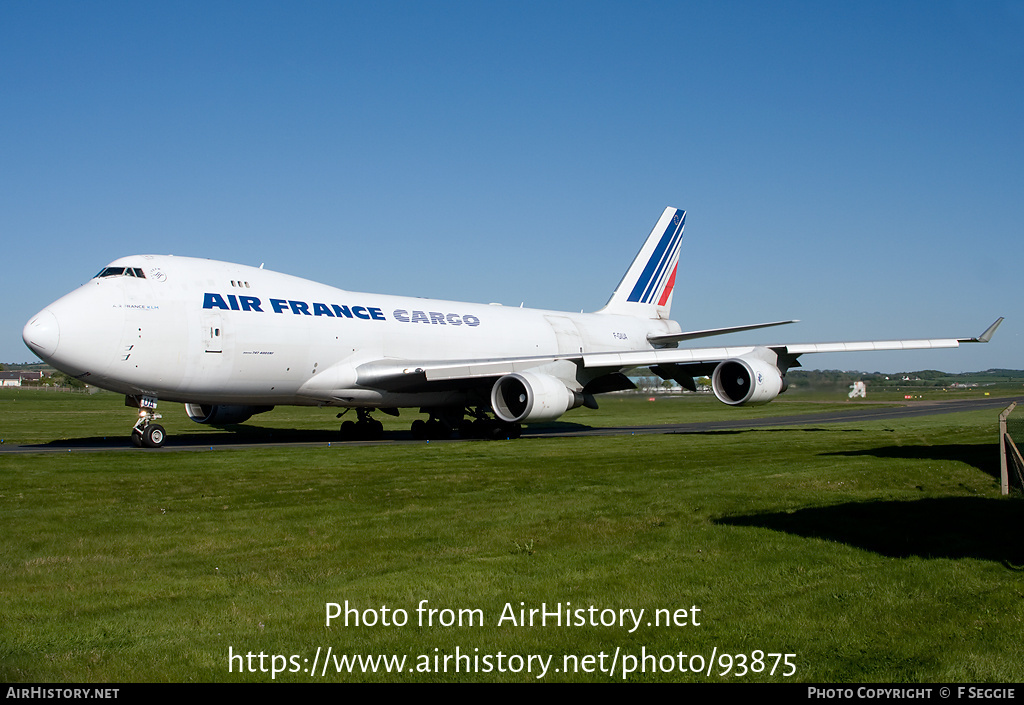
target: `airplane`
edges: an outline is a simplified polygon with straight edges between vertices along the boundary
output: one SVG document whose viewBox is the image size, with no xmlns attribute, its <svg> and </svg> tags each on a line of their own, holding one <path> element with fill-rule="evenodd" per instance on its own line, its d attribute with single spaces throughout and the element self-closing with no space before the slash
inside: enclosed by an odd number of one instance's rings
<svg viewBox="0 0 1024 705">
<path fill-rule="evenodd" d="M 554 420 L 579 405 L 597 409 L 596 395 L 635 388 L 625 372 L 642 367 L 695 391 L 694 377 L 709 376 L 716 398 L 731 406 L 766 404 L 787 389 L 786 374 L 804 353 L 949 348 L 970 342 L 988 342 L 1003 319 L 999 318 L 980 337 L 692 348 L 679 345 L 691 340 L 797 322 L 781 321 L 685 332 L 670 316 L 686 212 L 666 208 L 604 308 L 588 314 L 353 292 L 257 267 L 189 257 L 138 255 L 116 259 L 85 284 L 41 310 L 23 328 L 23 340 L 31 351 L 60 371 L 95 386 L 126 395 L 125 405 L 140 409 L 130 437 L 135 446 L 159 448 L 167 438 L 156 411 L 158 400 L 181 402 L 192 421 L 221 426 L 241 423 L 280 404 L 355 409 L 357 421 L 345 420 L 339 433 L 346 439 L 380 437 L 383 425 L 370 414 L 375 410 L 397 416 L 400 408 L 418 408 L 430 417 L 412 422 L 416 438 L 470 437 L 517 438 L 522 424 Z"/>
</svg>

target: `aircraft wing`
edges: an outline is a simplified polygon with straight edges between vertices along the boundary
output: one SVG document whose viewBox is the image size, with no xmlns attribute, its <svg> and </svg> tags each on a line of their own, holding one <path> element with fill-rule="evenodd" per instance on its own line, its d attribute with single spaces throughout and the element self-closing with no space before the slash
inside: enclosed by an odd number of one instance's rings
<svg viewBox="0 0 1024 705">
<path fill-rule="evenodd" d="M 825 352 L 853 352 L 953 348 L 963 343 L 988 342 L 1002 321 L 1001 316 L 979 336 L 959 338 L 811 343 L 705 348 L 658 349 L 612 353 L 595 353 L 583 355 L 584 367 L 618 366 L 623 367 L 640 367 L 664 364 L 710 363 L 744 355 L 758 348 L 773 350 L 780 358 L 785 357 L 794 360 L 801 354 Z"/>
<path fill-rule="evenodd" d="M 363 386 L 376 387 L 392 390 L 399 390 L 425 382 L 477 379 L 490 378 L 523 371 L 562 360 L 580 361 L 584 355 L 578 353 L 564 355 L 503 358 L 432 361 L 389 360 L 366 363 L 357 368 L 357 383 Z"/>
<path fill-rule="evenodd" d="M 697 373 L 707 366 L 767 349 L 775 353 L 784 367 L 797 366 L 796 359 L 801 354 L 824 352 L 853 352 L 953 348 L 963 343 L 988 342 L 1002 321 L 1001 317 L 977 337 L 901 340 L 730 346 L 699 348 L 667 348 L 613 352 L 601 352 L 491 359 L 473 359 L 449 361 L 380 361 L 363 364 L 357 369 L 359 385 L 393 389 L 412 388 L 424 382 L 433 382 L 492 378 L 516 372 L 521 372 L 560 361 L 569 361 L 590 369 L 606 369 L 611 372 L 630 368 L 666 365 L 679 365 Z"/>
</svg>

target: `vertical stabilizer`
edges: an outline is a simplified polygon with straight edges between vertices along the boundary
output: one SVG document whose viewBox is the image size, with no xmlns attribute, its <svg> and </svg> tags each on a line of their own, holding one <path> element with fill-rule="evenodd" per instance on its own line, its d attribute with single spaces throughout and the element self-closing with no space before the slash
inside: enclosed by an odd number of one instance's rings
<svg viewBox="0 0 1024 705">
<path fill-rule="evenodd" d="M 663 213 L 638 254 L 604 308 L 599 313 L 630 315 L 641 318 L 666 319 L 670 317 L 670 311 L 685 220 L 685 211 L 668 206 Z"/>
</svg>

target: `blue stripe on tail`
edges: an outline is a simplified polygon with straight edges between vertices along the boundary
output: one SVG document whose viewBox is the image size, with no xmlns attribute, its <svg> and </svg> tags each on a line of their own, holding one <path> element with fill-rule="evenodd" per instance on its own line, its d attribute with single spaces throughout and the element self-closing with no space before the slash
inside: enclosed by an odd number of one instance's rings
<svg viewBox="0 0 1024 705">
<path fill-rule="evenodd" d="M 683 229 L 685 218 L 685 214 L 676 221 L 676 217 L 671 220 L 662 235 L 657 246 L 627 299 L 631 302 L 651 303 L 654 297 L 664 280 Z M 682 212 L 677 211 L 677 215 Z"/>
</svg>

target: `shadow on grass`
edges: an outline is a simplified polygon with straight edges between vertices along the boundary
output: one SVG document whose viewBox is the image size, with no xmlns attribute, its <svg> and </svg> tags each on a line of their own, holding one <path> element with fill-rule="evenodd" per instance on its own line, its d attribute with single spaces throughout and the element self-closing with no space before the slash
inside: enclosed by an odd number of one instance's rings
<svg viewBox="0 0 1024 705">
<path fill-rule="evenodd" d="M 1014 570 L 1024 570 L 1024 502 L 1016 498 L 1001 499 L 970 497 L 949 497 L 904 501 L 887 501 L 852 503 L 782 512 L 717 518 L 714 523 L 731 526 L 760 527 L 805 537 L 836 541 L 893 558 L 921 557 L 926 558 L 972 558 L 999 562 Z"/>
<path fill-rule="evenodd" d="M 168 433 L 165 448 L 204 446 L 208 447 L 271 444 L 355 444 L 375 441 L 355 439 L 344 440 L 337 429 L 295 429 L 262 427 L 246 424 L 221 427 L 204 431 Z M 20 445 L 25 449 L 37 448 L 41 450 L 64 449 L 91 449 L 95 450 L 119 448 L 132 446 L 130 434 L 120 436 L 67 438 L 41 443 Z M 531 425 L 523 431 L 531 435 L 564 434 L 592 428 L 582 424 L 567 422 L 556 422 L 539 426 Z M 386 430 L 378 441 L 416 441 L 410 430 Z M 457 433 L 452 435 L 452 440 L 461 440 L 461 436 Z"/>
<path fill-rule="evenodd" d="M 672 431 L 672 435 L 705 435 L 710 436 L 723 435 L 788 433 L 815 433 L 820 432 L 843 433 L 863 433 L 864 429 L 853 428 L 810 427 L 804 428 L 755 428 L 719 429 L 704 430 L 699 428 L 693 429 L 684 429 Z M 884 429 L 890 432 L 891 429 Z"/>
<path fill-rule="evenodd" d="M 868 449 L 822 453 L 823 456 L 870 456 L 891 459 L 926 460 L 950 460 L 959 461 L 972 466 L 995 478 L 999 478 L 998 444 L 994 442 L 989 444 L 954 444 L 890 446 Z"/>
<path fill-rule="evenodd" d="M 188 433 L 169 433 L 164 447 L 245 445 L 284 443 L 317 444 L 340 443 L 340 433 L 336 430 L 284 429 L 240 425 L 211 431 Z M 130 434 L 119 436 L 101 437 L 97 436 L 68 439 L 57 439 L 46 443 L 34 444 L 25 444 L 22 448 L 37 448 L 41 449 L 60 448 L 101 449 L 132 446 Z M 407 432 L 385 432 L 384 439 L 412 438 Z"/>
</svg>

